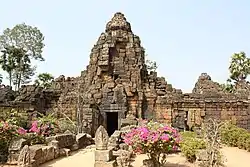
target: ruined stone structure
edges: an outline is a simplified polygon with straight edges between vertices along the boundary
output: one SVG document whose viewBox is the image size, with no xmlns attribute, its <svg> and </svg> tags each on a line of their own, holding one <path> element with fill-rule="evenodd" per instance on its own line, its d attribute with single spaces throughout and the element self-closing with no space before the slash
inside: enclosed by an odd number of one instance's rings
<svg viewBox="0 0 250 167">
<path fill-rule="evenodd" d="M 173 88 L 163 77 L 158 77 L 156 72 L 148 72 L 145 62 L 145 54 L 139 37 L 132 32 L 131 26 L 122 13 L 116 13 L 112 19 L 107 23 L 105 32 L 101 34 L 99 38 L 91 51 L 89 64 L 79 77 L 73 78 L 61 76 L 55 80 L 52 90 L 41 90 L 38 88 L 34 88 L 33 93 L 29 93 L 30 87 L 24 86 L 15 100 L 15 105 L 24 104 L 30 104 L 23 107 L 42 112 L 55 112 L 60 116 L 66 115 L 82 125 L 81 131 L 85 131 L 94 135 L 97 128 L 101 125 L 105 127 L 110 135 L 117 129 L 129 124 L 135 124 L 137 119 L 154 119 L 161 122 L 171 123 L 175 126 L 182 129 L 201 125 L 202 120 L 210 117 L 225 120 L 231 120 L 239 126 L 250 130 L 250 117 L 248 96 L 250 87 L 247 83 L 239 85 L 239 88 L 235 94 L 227 94 L 223 92 L 219 84 L 212 81 L 210 76 L 205 73 L 201 74 L 192 93 L 187 94 L 183 94 L 181 90 Z"/>
</svg>

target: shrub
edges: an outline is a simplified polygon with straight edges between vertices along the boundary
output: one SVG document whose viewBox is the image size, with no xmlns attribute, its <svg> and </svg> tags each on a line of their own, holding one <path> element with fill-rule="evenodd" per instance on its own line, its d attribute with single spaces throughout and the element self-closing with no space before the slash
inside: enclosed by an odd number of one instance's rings
<svg viewBox="0 0 250 167">
<path fill-rule="evenodd" d="M 18 127 L 9 123 L 5 121 L 1 121 L 0 119 L 0 153 L 1 157 L 0 158 L 0 162 L 5 162 L 7 160 L 8 154 L 8 148 L 12 140 L 18 137 L 18 135 L 17 131 Z"/>
<path fill-rule="evenodd" d="M 64 132 L 68 130 L 73 133 L 76 133 L 76 125 L 67 119 L 63 118 L 61 119 L 59 119 L 57 123 L 58 123 L 58 128 L 59 126 L 60 131 Z"/>
<path fill-rule="evenodd" d="M 246 140 L 246 147 L 245 145 L 246 150 L 250 152 L 250 138 L 249 138 L 247 139 Z"/>
<path fill-rule="evenodd" d="M 196 133 L 187 131 L 186 132 L 182 132 L 181 135 L 182 140 L 180 144 L 181 151 L 189 162 L 195 162 L 197 154 L 200 149 L 205 149 L 206 147 L 205 141 L 201 139 L 198 138 Z"/>
<path fill-rule="evenodd" d="M 164 164 L 166 159 L 166 154 L 168 154 L 177 151 L 179 146 L 180 140 L 180 136 L 176 129 L 173 128 L 159 123 L 150 121 L 151 122 L 144 121 L 141 125 L 136 128 L 134 128 L 123 136 L 124 142 L 130 146 L 132 146 L 134 152 L 137 153 L 146 153 L 149 157 L 149 159 L 153 161 L 155 165 L 155 166 L 159 166 L 160 164 Z"/>
<path fill-rule="evenodd" d="M 26 128 L 28 121 L 28 114 L 24 112 L 15 110 L 16 109 L 11 109 L 13 110 L 3 110 L 0 115 L 0 120 L 4 120 L 9 123 L 13 125 L 20 126 L 20 127 L 24 127 Z"/>
<path fill-rule="evenodd" d="M 223 143 L 229 146 L 237 147 L 241 149 L 245 149 L 248 150 L 250 146 L 249 147 L 250 133 L 248 131 L 242 128 L 240 128 L 230 123 L 226 123 L 222 129 L 221 132 L 221 138 Z"/>
</svg>

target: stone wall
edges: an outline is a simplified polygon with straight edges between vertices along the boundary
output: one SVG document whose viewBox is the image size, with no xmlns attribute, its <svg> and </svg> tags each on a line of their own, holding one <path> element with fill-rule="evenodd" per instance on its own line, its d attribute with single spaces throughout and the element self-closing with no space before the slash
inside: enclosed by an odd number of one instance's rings
<svg viewBox="0 0 250 167">
<path fill-rule="evenodd" d="M 80 131 L 94 135 L 97 128 L 102 125 L 109 131 L 110 122 L 117 124 L 115 128 L 119 129 L 123 126 L 136 123 L 136 119 L 154 119 L 162 122 L 171 123 L 175 126 L 183 129 L 195 126 L 200 125 L 203 120 L 210 117 L 225 120 L 231 120 L 239 126 L 250 130 L 249 101 L 248 99 L 250 87 L 248 83 L 238 83 L 236 93 L 232 94 L 224 93 L 220 85 L 212 80 L 208 74 L 202 73 L 194 87 L 193 92 L 188 94 L 183 94 L 181 90 L 173 88 L 163 77 L 158 77 L 156 72 L 148 72 L 145 62 L 145 52 L 139 37 L 133 33 L 131 26 L 122 13 L 116 13 L 112 19 L 107 23 L 105 31 L 101 34 L 96 43 L 91 50 L 89 64 L 79 77 L 66 77 L 62 75 L 55 80 L 51 89 L 47 90 L 32 86 L 24 86 L 15 96 L 10 93 L 3 93 L 8 101 L 12 101 L 13 103 L 0 102 L 15 106 L 23 106 L 27 110 L 37 111 L 45 113 L 54 112 L 60 117 L 68 116 L 70 118 L 77 121 L 82 127 Z M 112 114 L 117 114 L 115 119 Z"/>
</svg>

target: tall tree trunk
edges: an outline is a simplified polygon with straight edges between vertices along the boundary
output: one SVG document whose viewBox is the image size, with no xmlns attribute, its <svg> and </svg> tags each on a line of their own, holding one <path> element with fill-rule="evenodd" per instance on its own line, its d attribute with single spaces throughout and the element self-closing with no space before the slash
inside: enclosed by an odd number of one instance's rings
<svg viewBox="0 0 250 167">
<path fill-rule="evenodd" d="M 9 72 L 9 82 L 11 88 L 12 85 L 12 72 Z"/>
<path fill-rule="evenodd" d="M 19 88 L 20 88 L 22 76 L 22 71 L 19 72 L 18 81 L 18 86 L 17 84 L 19 90 Z"/>
</svg>

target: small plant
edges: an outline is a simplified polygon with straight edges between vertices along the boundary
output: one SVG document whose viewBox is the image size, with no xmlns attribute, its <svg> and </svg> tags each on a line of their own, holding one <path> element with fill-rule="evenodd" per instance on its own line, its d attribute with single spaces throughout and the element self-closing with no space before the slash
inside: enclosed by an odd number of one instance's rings
<svg viewBox="0 0 250 167">
<path fill-rule="evenodd" d="M 146 153 L 155 166 L 159 166 L 164 164 L 166 161 L 166 155 L 177 151 L 179 147 L 180 140 L 180 136 L 176 129 L 172 128 L 172 127 L 155 122 L 150 121 L 150 122 L 145 121 L 138 127 L 133 129 L 124 135 L 123 138 L 125 143 L 132 147 L 134 152 L 137 153 Z"/>
</svg>

